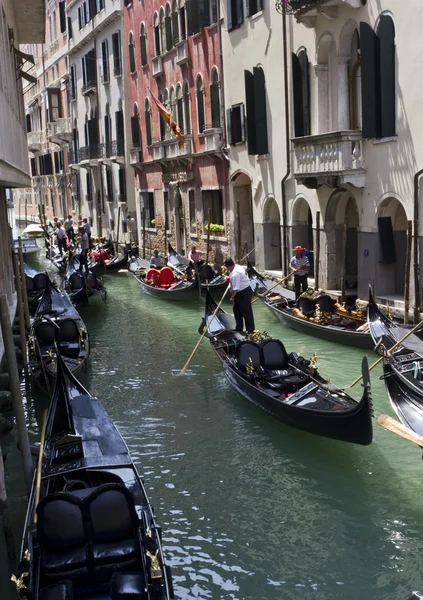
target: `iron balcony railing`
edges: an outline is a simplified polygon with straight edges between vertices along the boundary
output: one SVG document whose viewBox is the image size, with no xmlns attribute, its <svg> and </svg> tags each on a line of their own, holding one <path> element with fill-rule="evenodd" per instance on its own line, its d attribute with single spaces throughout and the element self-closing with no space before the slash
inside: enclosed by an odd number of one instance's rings
<svg viewBox="0 0 423 600">
<path fill-rule="evenodd" d="M 93 78 L 85 83 L 82 87 L 81 90 L 82 94 L 85 94 L 96 89 L 97 83 L 97 82 L 96 78 Z"/>
<path fill-rule="evenodd" d="M 125 144 L 124 139 L 117 139 L 119 140 L 112 141 L 111 144 L 111 152 L 110 156 L 114 156 L 123 157 L 125 154 Z"/>
<path fill-rule="evenodd" d="M 80 162 L 85 160 L 96 159 L 102 158 L 103 156 L 104 144 L 92 144 L 90 145 L 79 148 L 78 157 Z"/>
</svg>

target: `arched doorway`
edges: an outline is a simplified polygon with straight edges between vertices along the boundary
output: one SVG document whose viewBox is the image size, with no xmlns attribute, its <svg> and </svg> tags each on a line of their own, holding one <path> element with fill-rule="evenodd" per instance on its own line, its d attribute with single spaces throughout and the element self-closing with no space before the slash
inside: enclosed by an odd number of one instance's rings
<svg viewBox="0 0 423 600">
<path fill-rule="evenodd" d="M 248 260 L 253 264 L 255 264 L 253 208 L 252 204 L 251 179 L 245 172 L 239 171 L 233 174 L 231 178 L 231 184 L 233 188 L 234 205 L 236 217 L 236 229 L 235 233 L 236 243 L 236 252 L 237 260 L 239 261 L 248 255 Z"/>
<path fill-rule="evenodd" d="M 173 195 L 175 215 L 175 233 L 176 249 L 178 253 L 185 254 L 186 248 L 186 240 L 184 222 L 184 213 L 181 193 L 178 185 L 174 187 L 174 195 Z"/>
<path fill-rule="evenodd" d="M 358 282 L 358 237 L 359 217 L 356 202 L 350 191 L 342 188 L 333 193 L 330 198 L 326 210 L 324 228 L 326 236 L 327 289 L 332 290 L 342 290 L 342 277 L 345 277 L 345 288 L 347 293 L 354 296 L 357 292 Z M 346 225 L 346 241 L 344 237 L 344 229 Z"/>
<path fill-rule="evenodd" d="M 407 217 L 404 209 L 400 201 L 391 197 L 383 200 L 379 206 L 377 212 L 378 234 L 378 258 L 376 283 L 377 281 L 376 292 L 378 296 L 385 295 L 397 295 L 404 296 L 407 228 Z"/>
<path fill-rule="evenodd" d="M 266 199 L 263 210 L 263 240 L 264 262 L 264 268 L 267 270 L 282 270 L 282 265 L 281 229 L 280 218 L 280 212 L 277 204 L 273 196 Z"/>
<path fill-rule="evenodd" d="M 291 237 L 292 247 L 299 245 L 305 248 L 309 251 L 310 263 L 310 276 L 314 277 L 314 247 L 313 224 L 313 220 L 311 210 L 307 201 L 305 198 L 298 198 L 295 202 L 293 209 Z"/>
</svg>

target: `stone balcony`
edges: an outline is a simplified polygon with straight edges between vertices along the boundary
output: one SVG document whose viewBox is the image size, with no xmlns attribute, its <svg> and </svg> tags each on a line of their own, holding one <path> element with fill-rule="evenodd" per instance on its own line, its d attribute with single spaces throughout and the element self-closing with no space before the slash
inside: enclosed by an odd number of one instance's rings
<svg viewBox="0 0 423 600">
<path fill-rule="evenodd" d="M 134 147 L 130 147 L 129 151 L 130 159 L 130 165 L 135 168 L 141 166 L 142 162 L 142 151 L 140 146 L 132 146 Z"/>
<path fill-rule="evenodd" d="M 213 127 L 213 125 L 206 125 L 202 133 L 205 143 L 205 150 L 209 152 L 216 152 L 221 151 L 222 141 L 222 131 L 220 127 Z"/>
<path fill-rule="evenodd" d="M 161 76 L 163 75 L 163 71 L 162 58 L 161 56 L 157 56 L 152 59 L 152 76 L 156 78 Z"/>
<path fill-rule="evenodd" d="M 341 6 L 358 9 L 366 4 L 368 0 L 289 0 L 287 4 L 287 12 L 292 13 L 295 15 L 297 22 L 301 22 L 308 27 L 315 27 L 317 17 L 322 16 L 328 19 L 335 19 L 338 15 L 338 7 Z M 279 0 L 280 2 L 285 0 Z"/>
<path fill-rule="evenodd" d="M 28 150 L 32 152 L 37 152 L 41 151 L 42 145 L 43 132 L 39 131 L 35 131 L 33 132 L 28 132 L 27 134 L 28 146 Z"/>
<path fill-rule="evenodd" d="M 72 131 L 71 118 L 60 118 L 55 121 L 48 123 L 47 127 L 48 131 L 48 137 L 51 142 L 61 145 L 72 142 Z"/>
<path fill-rule="evenodd" d="M 165 153 L 164 144 L 162 140 L 158 139 L 154 139 L 152 142 L 153 154 L 153 160 L 163 160 L 165 157 Z"/>
<path fill-rule="evenodd" d="M 186 39 L 185 40 L 181 40 L 176 46 L 177 50 L 176 62 L 178 65 L 182 65 L 187 63 L 189 59 L 188 48 L 188 43 Z"/>
<path fill-rule="evenodd" d="M 184 135 L 184 141 L 182 145 L 179 144 L 179 141 L 173 138 L 163 142 L 165 151 L 165 158 L 172 159 L 180 157 L 187 156 L 192 154 L 192 138 Z"/>
<path fill-rule="evenodd" d="M 303 184 L 310 188 L 316 188 L 325 183 L 335 188 L 347 183 L 359 188 L 364 187 L 366 170 L 363 152 L 362 131 L 340 131 L 296 138 L 292 140 L 295 152 L 295 160 L 294 175 L 298 182 Z"/>
</svg>

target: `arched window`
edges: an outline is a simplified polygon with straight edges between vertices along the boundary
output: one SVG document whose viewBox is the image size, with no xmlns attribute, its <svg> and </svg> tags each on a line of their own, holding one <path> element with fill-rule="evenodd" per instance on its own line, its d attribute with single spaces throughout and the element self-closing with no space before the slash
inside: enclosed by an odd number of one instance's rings
<svg viewBox="0 0 423 600">
<path fill-rule="evenodd" d="M 183 101 L 182 88 L 180 83 L 178 83 L 176 89 L 176 113 L 177 117 L 176 120 L 181 131 L 184 132 L 184 110 Z"/>
<path fill-rule="evenodd" d="M 179 34 L 178 17 L 178 13 L 177 0 L 173 0 L 172 3 L 172 29 L 173 45 L 175 46 L 179 41 Z"/>
<path fill-rule="evenodd" d="M 173 119 L 177 122 L 176 100 L 175 95 L 175 90 L 173 86 L 172 86 L 170 90 L 170 109 Z"/>
<path fill-rule="evenodd" d="M 165 19 L 165 13 L 163 8 L 164 7 L 160 8 L 159 16 L 160 34 L 160 41 L 162 54 L 165 53 L 166 49 L 166 40 Z"/>
<path fill-rule="evenodd" d="M 253 68 L 253 73 L 247 70 L 244 71 L 246 96 L 247 125 L 248 151 L 248 155 L 263 155 L 268 153 L 267 119 L 266 104 L 266 91 L 265 78 L 263 70 L 260 66 Z"/>
<path fill-rule="evenodd" d="M 158 112 L 159 116 L 160 137 L 160 141 L 165 139 L 166 131 L 166 123 L 160 112 Z M 164 104 L 163 94 L 159 93 L 159 99 L 162 104 Z"/>
<path fill-rule="evenodd" d="M 142 66 L 146 66 L 147 64 L 147 54 L 146 35 L 145 24 L 141 22 L 140 31 L 140 44 L 141 62 Z"/>
<path fill-rule="evenodd" d="M 130 71 L 131 73 L 135 73 L 136 69 L 135 58 L 135 46 L 133 33 L 132 30 L 129 34 L 129 51 Z"/>
<path fill-rule="evenodd" d="M 159 18 L 157 13 L 154 13 L 153 22 L 154 31 L 155 49 L 155 55 L 158 56 L 161 54 L 160 33 L 160 27 Z"/>
<path fill-rule="evenodd" d="M 293 95 L 294 97 L 294 118 L 295 136 L 300 137 L 310 135 L 311 131 L 310 117 L 311 113 L 310 108 L 310 88 L 309 63 L 307 53 L 305 49 L 301 49 L 297 54 L 293 53 L 292 58 Z"/>
<path fill-rule="evenodd" d="M 145 115 L 146 133 L 146 137 L 147 145 L 151 147 L 152 141 L 152 133 L 151 112 L 151 108 L 150 103 L 148 98 L 146 98 L 145 103 Z"/>
<path fill-rule="evenodd" d="M 135 102 L 133 109 L 133 115 L 131 118 L 132 145 L 135 148 L 140 148 L 141 144 L 140 137 L 140 130 L 139 115 L 138 106 Z"/>
<path fill-rule="evenodd" d="M 191 133 L 191 121 L 190 98 L 190 91 L 188 82 L 185 82 L 183 92 L 184 113 L 185 131 L 186 135 Z"/>
<path fill-rule="evenodd" d="M 186 15 L 185 0 L 179 0 L 179 19 L 180 39 L 185 41 L 186 37 Z"/>
<path fill-rule="evenodd" d="M 165 19 L 165 28 L 166 46 L 166 50 L 169 51 L 171 50 L 173 45 L 172 34 L 172 23 L 171 8 L 170 3 L 166 4 Z"/>
<path fill-rule="evenodd" d="M 216 67 L 214 67 L 211 72 L 210 95 L 211 106 L 212 126 L 214 128 L 220 128 L 220 104 L 219 81 L 219 77 L 218 72 Z"/>
<path fill-rule="evenodd" d="M 349 73 L 349 91 L 350 113 L 350 128 L 353 130 L 358 130 L 362 128 L 361 99 L 361 72 L 360 49 L 360 39 L 357 29 L 352 36 L 350 56 L 348 67 Z"/>
<path fill-rule="evenodd" d="M 197 77 L 196 82 L 197 109 L 197 114 L 198 132 L 201 133 L 205 130 L 205 123 L 204 100 L 204 90 L 203 79 L 200 73 Z"/>
</svg>

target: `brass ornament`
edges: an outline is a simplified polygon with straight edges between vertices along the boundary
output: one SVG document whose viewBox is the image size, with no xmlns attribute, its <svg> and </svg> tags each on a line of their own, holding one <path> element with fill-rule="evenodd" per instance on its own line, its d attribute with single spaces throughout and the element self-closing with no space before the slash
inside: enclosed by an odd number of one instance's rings
<svg viewBox="0 0 423 600">
<path fill-rule="evenodd" d="M 317 356 L 316 352 L 314 352 L 311 358 L 310 363 L 310 367 L 315 370 L 317 370 L 318 363 L 317 360 Z"/>
<path fill-rule="evenodd" d="M 248 375 L 253 375 L 255 371 L 253 363 L 251 357 L 249 357 L 249 359 L 246 365 L 246 371 Z"/>
<path fill-rule="evenodd" d="M 26 590 L 27 588 L 26 583 L 25 585 L 24 579 L 26 579 L 30 576 L 28 572 L 24 572 L 18 579 L 15 575 L 12 575 L 11 580 L 15 585 L 17 590 Z"/>
<path fill-rule="evenodd" d="M 147 550 L 146 554 L 148 558 L 149 558 L 151 562 L 150 567 L 150 574 L 152 579 L 162 578 L 162 570 L 160 566 L 159 559 L 159 551 L 158 549 L 154 555 L 152 554 Z"/>
</svg>

